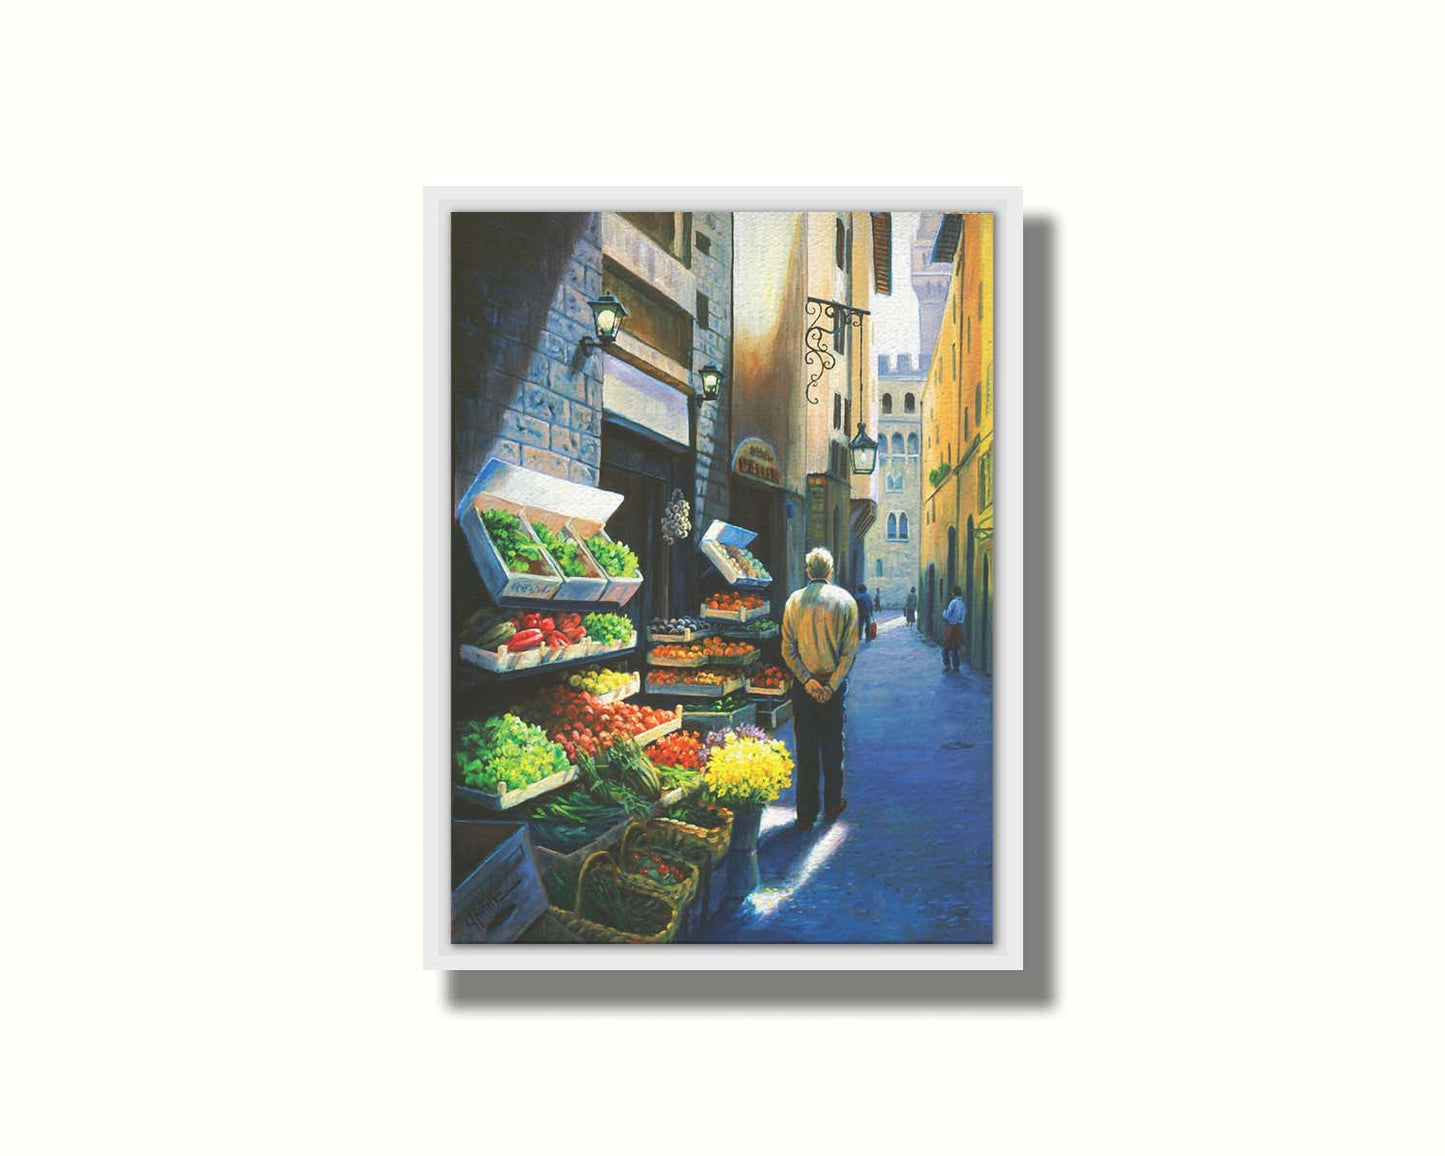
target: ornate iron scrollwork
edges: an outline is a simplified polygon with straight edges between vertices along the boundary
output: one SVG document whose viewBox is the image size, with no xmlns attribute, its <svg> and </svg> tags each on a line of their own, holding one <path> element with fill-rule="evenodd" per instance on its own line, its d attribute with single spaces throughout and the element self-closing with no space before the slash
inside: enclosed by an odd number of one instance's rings
<svg viewBox="0 0 1445 1156">
<path fill-rule="evenodd" d="M 805 352 L 804 359 L 805 367 L 815 367 L 805 386 L 805 393 L 810 404 L 819 404 L 811 391 L 824 374 L 836 366 L 837 358 L 831 343 L 841 326 L 850 325 L 854 328 L 861 328 L 862 318 L 870 312 L 831 300 L 807 297 L 805 307 L 806 327 L 804 337 Z"/>
</svg>

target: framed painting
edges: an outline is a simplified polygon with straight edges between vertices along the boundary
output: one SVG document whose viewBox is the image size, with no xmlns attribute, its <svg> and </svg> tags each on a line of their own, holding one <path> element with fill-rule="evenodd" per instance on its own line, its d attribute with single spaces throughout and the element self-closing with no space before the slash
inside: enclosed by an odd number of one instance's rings
<svg viewBox="0 0 1445 1156">
<path fill-rule="evenodd" d="M 427 675 L 425 769 L 426 964 L 446 969 L 677 968 L 1016 969 L 1022 967 L 1021 655 L 1021 195 L 1017 189 L 429 189 L 426 194 Z"/>
</svg>

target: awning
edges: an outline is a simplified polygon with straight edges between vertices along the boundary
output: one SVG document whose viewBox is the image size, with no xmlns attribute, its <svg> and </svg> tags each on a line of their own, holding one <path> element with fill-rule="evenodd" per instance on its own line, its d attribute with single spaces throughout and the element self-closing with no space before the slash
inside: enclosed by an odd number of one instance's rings
<svg viewBox="0 0 1445 1156">
<path fill-rule="evenodd" d="M 891 295 L 891 276 L 892 226 L 891 213 L 871 213 L 874 274 L 874 286 L 877 293 L 884 295 Z"/>
<path fill-rule="evenodd" d="M 952 263 L 962 232 L 963 217 L 961 213 L 945 213 L 935 240 L 930 258 L 932 263 Z"/>
</svg>

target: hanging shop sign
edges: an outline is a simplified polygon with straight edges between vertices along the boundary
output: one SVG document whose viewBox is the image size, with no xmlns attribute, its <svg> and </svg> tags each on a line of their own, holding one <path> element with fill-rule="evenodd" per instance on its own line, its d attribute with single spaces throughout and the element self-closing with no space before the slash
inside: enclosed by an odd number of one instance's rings
<svg viewBox="0 0 1445 1156">
<path fill-rule="evenodd" d="M 771 445 L 759 438 L 749 437 L 740 442 L 735 451 L 732 464 L 733 471 L 743 477 L 776 487 L 781 487 L 783 482 L 782 471 L 776 453 Z"/>
</svg>

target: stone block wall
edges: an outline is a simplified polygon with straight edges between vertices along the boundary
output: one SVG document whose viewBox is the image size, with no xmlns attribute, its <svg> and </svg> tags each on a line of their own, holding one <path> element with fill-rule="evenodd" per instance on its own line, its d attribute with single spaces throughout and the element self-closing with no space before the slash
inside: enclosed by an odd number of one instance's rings
<svg viewBox="0 0 1445 1156">
<path fill-rule="evenodd" d="M 696 465 L 695 521 L 701 533 L 714 518 L 728 518 L 730 495 L 731 444 L 729 415 L 732 392 L 732 291 L 733 223 L 730 213 L 698 212 L 693 219 L 692 272 L 697 279 L 697 291 L 708 298 L 708 323 L 705 328 L 700 317 L 695 317 L 693 348 L 694 387 L 700 388 L 699 370 L 712 361 L 724 370 L 725 384 L 717 401 L 699 401 Z M 698 237 L 706 237 L 706 253 Z"/>
<path fill-rule="evenodd" d="M 597 485 L 600 460 L 602 393 L 600 356 L 582 356 L 580 340 L 595 333 L 589 301 L 601 293 L 601 243 L 599 214 L 456 213 L 452 217 L 452 371 L 454 500 L 458 500 L 489 458 L 495 457 L 582 484 Z"/>
</svg>

